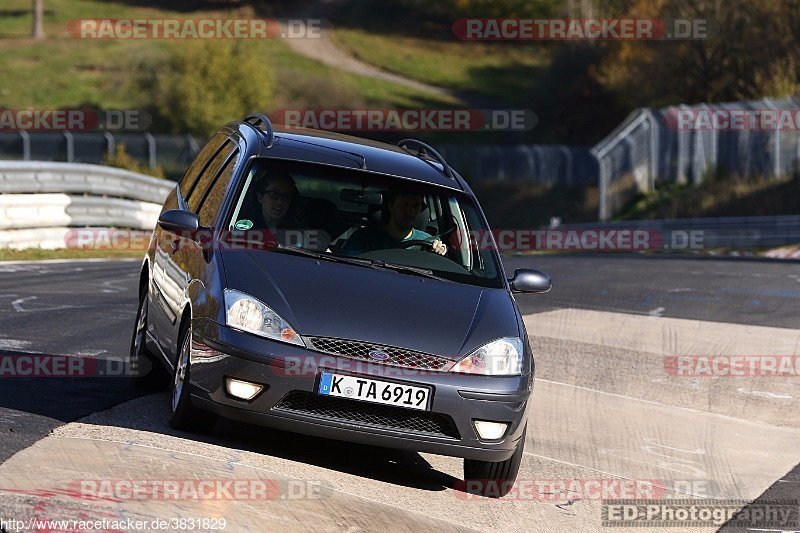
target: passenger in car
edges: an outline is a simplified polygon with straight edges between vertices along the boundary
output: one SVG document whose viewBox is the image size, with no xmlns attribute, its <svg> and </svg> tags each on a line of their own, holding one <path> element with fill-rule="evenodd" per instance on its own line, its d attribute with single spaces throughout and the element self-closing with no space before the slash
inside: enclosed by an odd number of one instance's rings
<svg viewBox="0 0 800 533">
<path fill-rule="evenodd" d="M 255 181 L 256 198 L 260 206 L 261 221 L 256 220 L 254 226 L 258 229 L 266 229 L 282 244 L 318 250 L 324 250 L 330 241 L 330 237 L 320 235 L 319 231 L 309 227 L 299 209 L 299 191 L 293 178 L 289 173 L 279 170 L 274 170 L 262 176 Z"/>
<path fill-rule="evenodd" d="M 397 248 L 403 241 L 418 240 L 427 241 L 431 246 L 433 252 L 444 256 L 447 252 L 447 246 L 439 239 L 424 231 L 414 228 L 417 218 L 424 209 L 423 196 L 419 193 L 399 188 L 391 188 L 386 195 L 385 207 L 389 215 L 388 222 L 380 226 L 369 226 L 354 232 L 343 247 L 344 254 L 357 255 L 375 250 Z"/>
</svg>

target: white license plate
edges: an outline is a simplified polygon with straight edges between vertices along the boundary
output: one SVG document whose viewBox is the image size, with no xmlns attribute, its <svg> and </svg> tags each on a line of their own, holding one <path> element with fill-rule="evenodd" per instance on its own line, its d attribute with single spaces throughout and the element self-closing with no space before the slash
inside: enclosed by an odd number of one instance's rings
<svg viewBox="0 0 800 533">
<path fill-rule="evenodd" d="M 427 410 L 429 402 L 430 392 L 429 388 L 401 384 L 353 376 L 322 372 L 318 390 L 319 394 L 359 400 L 374 403 L 390 405 L 412 409 Z"/>
</svg>

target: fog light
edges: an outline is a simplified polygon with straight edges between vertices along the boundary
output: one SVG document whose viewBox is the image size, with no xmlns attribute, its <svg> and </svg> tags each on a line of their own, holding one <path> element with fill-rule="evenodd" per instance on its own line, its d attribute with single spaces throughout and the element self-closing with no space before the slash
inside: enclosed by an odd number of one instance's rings
<svg viewBox="0 0 800 533">
<path fill-rule="evenodd" d="M 234 379 L 230 378 L 227 378 L 226 383 L 227 392 L 233 396 L 247 401 L 251 400 L 262 391 L 263 387 L 262 385 Z"/>
<path fill-rule="evenodd" d="M 483 440 L 497 440 L 503 437 L 509 425 L 508 423 L 504 423 L 476 420 L 475 419 L 474 425 L 480 439 Z"/>
</svg>

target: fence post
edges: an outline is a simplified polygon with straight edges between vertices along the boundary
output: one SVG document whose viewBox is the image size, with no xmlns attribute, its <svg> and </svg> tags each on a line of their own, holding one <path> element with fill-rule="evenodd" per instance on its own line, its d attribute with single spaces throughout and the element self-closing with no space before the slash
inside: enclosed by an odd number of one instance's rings
<svg viewBox="0 0 800 533">
<path fill-rule="evenodd" d="M 657 162 L 660 153 L 659 148 L 659 136 L 660 132 L 659 127 L 659 121 L 652 110 L 647 110 L 650 129 L 650 154 L 649 152 L 650 161 L 648 191 L 649 192 L 655 191 L 656 174 L 657 176 L 658 168 Z"/>
<path fill-rule="evenodd" d="M 599 200 L 598 219 L 603 222 L 607 221 L 609 217 L 608 212 L 608 202 L 607 198 L 608 194 L 608 175 L 606 162 L 604 157 L 600 157 L 593 148 L 592 153 L 598 161 L 598 170 L 599 174 L 598 178 L 599 194 Z"/>
<path fill-rule="evenodd" d="M 572 166 L 572 155 L 569 148 L 565 146 L 561 146 L 561 150 L 564 155 L 565 159 L 565 178 L 564 182 L 568 185 L 573 185 Z"/>
<path fill-rule="evenodd" d="M 781 175 L 781 162 L 780 143 L 781 141 L 780 128 L 776 126 L 773 135 L 774 151 L 773 156 L 773 173 L 776 178 Z M 764 97 L 763 102 L 771 109 L 778 112 L 778 109 L 772 101 Z"/>
<path fill-rule="evenodd" d="M 64 131 L 63 134 L 65 138 L 66 144 L 66 158 L 67 162 L 74 162 L 75 158 L 75 153 L 74 138 L 71 132 L 67 131 Z"/>
<path fill-rule="evenodd" d="M 681 184 L 686 184 L 688 180 L 686 175 L 685 168 L 686 137 L 689 131 L 694 131 L 692 130 L 682 130 L 679 126 L 677 129 L 677 141 L 676 145 L 677 157 L 677 162 L 676 183 Z M 678 107 L 681 110 L 689 109 L 687 105 L 683 104 Z M 693 124 L 693 128 L 697 125 Z"/>
<path fill-rule="evenodd" d="M 150 169 L 155 169 L 157 166 L 157 161 L 156 144 L 154 136 L 150 132 L 143 134 L 148 144 L 148 161 Z"/>
<path fill-rule="evenodd" d="M 115 139 L 109 131 L 105 131 L 104 136 L 106 140 L 107 147 L 107 151 L 110 157 L 114 156 L 116 146 Z"/>
<path fill-rule="evenodd" d="M 31 147 L 30 136 L 28 132 L 24 130 L 20 130 L 19 134 L 21 138 L 23 147 L 23 161 L 31 161 Z"/>
</svg>

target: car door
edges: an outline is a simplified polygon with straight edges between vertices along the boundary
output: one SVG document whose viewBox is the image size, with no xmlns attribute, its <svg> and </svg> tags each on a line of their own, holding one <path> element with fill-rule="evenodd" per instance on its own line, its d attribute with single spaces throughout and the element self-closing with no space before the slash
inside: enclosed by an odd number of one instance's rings
<svg viewBox="0 0 800 533">
<path fill-rule="evenodd" d="M 177 269 L 172 258 L 180 245 L 180 240 L 178 236 L 157 226 L 155 230 L 155 241 L 150 282 L 151 303 L 149 316 L 157 342 L 164 353 L 170 353 L 169 345 L 170 333 L 176 323 L 177 316 L 175 312 L 176 304 L 172 302 L 180 285 L 175 283 Z M 180 181 L 176 191 L 169 196 L 163 207 L 162 211 L 173 209 L 186 208 L 186 198 L 190 196 L 200 178 L 229 140 L 225 134 L 217 134 L 206 144 L 193 161 Z"/>
<path fill-rule="evenodd" d="M 195 237 L 188 235 L 177 236 L 178 246 L 170 246 L 169 269 L 166 273 L 165 286 L 168 296 L 166 314 L 176 318 L 170 325 L 168 336 L 164 340 L 168 348 L 164 351 L 174 360 L 177 356 L 180 322 L 177 318 L 180 316 L 187 298 L 188 285 L 196 279 L 203 283 L 205 269 L 207 265 L 202 243 Z M 234 167 L 238 158 L 238 151 L 234 142 L 227 139 L 200 175 L 182 208 L 199 215 L 201 230 L 204 234 L 208 233 L 207 228 L 213 223 L 215 214 L 223 200 L 227 186 L 231 179 Z"/>
</svg>

